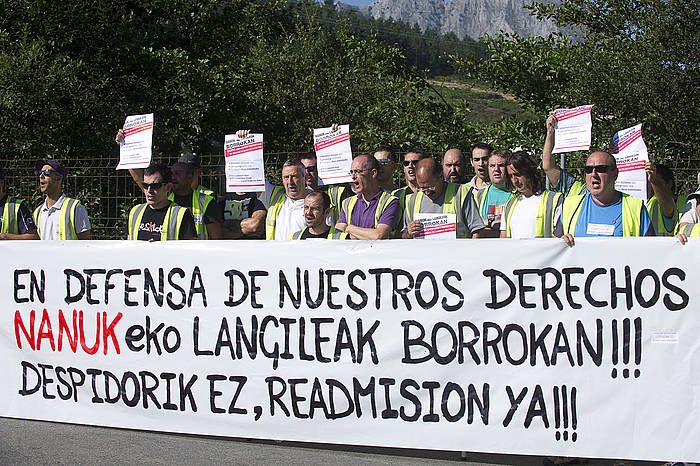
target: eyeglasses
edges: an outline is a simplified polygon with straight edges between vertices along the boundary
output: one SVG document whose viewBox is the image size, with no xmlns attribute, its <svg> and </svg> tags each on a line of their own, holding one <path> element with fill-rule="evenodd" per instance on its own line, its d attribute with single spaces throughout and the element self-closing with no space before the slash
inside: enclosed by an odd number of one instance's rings
<svg viewBox="0 0 700 466">
<path fill-rule="evenodd" d="M 368 170 L 365 168 L 361 169 L 353 169 L 349 170 L 349 175 L 359 175 Z"/>
<path fill-rule="evenodd" d="M 311 166 L 306 166 L 305 169 L 306 171 L 310 171 L 312 172 L 317 170 L 317 166 L 315 165 Z"/>
<path fill-rule="evenodd" d="M 40 175 L 44 175 L 46 177 L 51 177 L 57 171 L 50 169 L 41 169 L 43 170 L 39 170 L 38 174 Z"/>
<path fill-rule="evenodd" d="M 583 167 L 586 174 L 591 174 L 594 170 L 598 173 L 606 173 L 615 169 L 613 168 L 616 168 L 610 165 L 587 165 Z"/>
<path fill-rule="evenodd" d="M 143 183 L 142 186 L 144 191 L 147 191 L 151 189 L 155 191 L 159 190 L 165 183 L 163 182 L 157 182 L 153 183 Z"/>
<path fill-rule="evenodd" d="M 419 160 L 405 160 L 403 161 L 403 165 L 404 167 L 408 167 L 410 166 L 414 167 L 417 165 L 418 161 Z"/>
<path fill-rule="evenodd" d="M 379 165 L 382 166 L 386 166 L 392 163 L 393 161 L 393 160 L 389 158 L 384 158 L 386 159 L 376 159 Z"/>
</svg>

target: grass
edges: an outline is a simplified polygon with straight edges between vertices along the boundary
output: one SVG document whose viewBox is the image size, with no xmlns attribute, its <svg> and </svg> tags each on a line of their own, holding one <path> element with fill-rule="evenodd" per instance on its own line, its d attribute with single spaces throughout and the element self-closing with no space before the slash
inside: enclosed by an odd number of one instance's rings
<svg viewBox="0 0 700 466">
<path fill-rule="evenodd" d="M 535 116 L 521 107 L 514 97 L 498 92 L 483 84 L 460 80 L 454 77 L 439 77 L 428 80 L 433 88 L 437 92 L 449 103 L 456 105 L 466 100 L 471 112 L 472 117 L 475 122 L 486 123 L 494 123 L 505 117 L 512 117 L 522 121 L 533 119 Z"/>
</svg>

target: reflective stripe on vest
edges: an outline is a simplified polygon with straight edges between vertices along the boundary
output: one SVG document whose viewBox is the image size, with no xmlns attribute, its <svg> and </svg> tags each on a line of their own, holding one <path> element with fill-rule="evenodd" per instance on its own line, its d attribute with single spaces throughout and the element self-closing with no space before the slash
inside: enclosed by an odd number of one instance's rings
<svg viewBox="0 0 700 466">
<path fill-rule="evenodd" d="M 651 222 L 655 230 L 656 236 L 673 236 L 677 225 L 678 217 L 674 217 L 673 227 L 670 232 L 666 228 L 666 224 L 656 195 L 654 194 L 648 202 L 647 207 Z"/>
<path fill-rule="evenodd" d="M 641 214 L 644 207 L 643 202 L 638 198 L 622 193 L 622 222 L 623 236 L 626 237 L 640 236 L 641 220 Z M 562 214 L 562 221 L 564 233 L 574 235 L 577 224 L 585 197 L 585 195 L 580 196 L 567 196 L 564 202 Z"/>
<path fill-rule="evenodd" d="M 0 228 L 0 232 L 4 233 L 19 234 L 19 224 L 18 220 L 20 207 L 23 201 L 15 197 L 7 197 L 3 210 L 2 223 Z"/>
<path fill-rule="evenodd" d="M 375 211 L 374 228 L 377 228 L 381 215 L 392 200 L 397 199 L 393 196 L 385 191 L 382 192 Z M 346 215 L 346 225 L 351 225 L 352 213 L 357 202 L 359 194 L 346 199 L 343 201 L 342 210 Z M 393 231 L 396 225 L 389 225 Z"/>
<path fill-rule="evenodd" d="M 683 233 L 684 234 L 688 237 L 700 237 L 700 223 L 695 223 L 697 224 L 684 224 L 683 228 L 680 229 L 679 233 Z"/>
<path fill-rule="evenodd" d="M 346 189 L 346 185 L 334 185 L 328 188 L 328 192 L 331 202 L 331 214 L 334 224 L 339 219 L 340 212 L 342 205 L 342 198 L 344 193 Z"/>
<path fill-rule="evenodd" d="M 195 190 L 192 194 L 191 207 L 191 212 L 194 218 L 196 231 L 199 239 L 204 240 L 208 239 L 208 232 L 203 217 L 209 204 L 214 200 L 213 196 L 206 194 L 202 191 Z M 175 194 L 171 192 L 168 196 L 168 198 L 171 202 L 175 202 Z"/>
<path fill-rule="evenodd" d="M 562 193 L 545 190 L 543 193 L 539 203 L 535 221 L 536 221 L 535 238 L 550 238 L 554 236 L 554 229 L 555 225 L 554 218 L 557 203 L 558 203 Z M 512 237 L 511 230 L 511 220 L 518 202 L 523 195 L 517 194 L 507 201 L 504 207 L 504 216 L 506 219 L 506 235 L 508 238 Z"/>
<path fill-rule="evenodd" d="M 65 196 L 59 213 L 59 240 L 77 240 L 77 234 L 75 230 L 75 212 L 77 207 L 80 203 L 78 200 L 66 197 Z M 36 208 L 33 215 L 37 228 L 37 232 L 42 240 L 43 238 L 40 231 L 40 215 L 43 204 Z"/>
<path fill-rule="evenodd" d="M 458 194 L 459 185 L 452 183 L 448 183 L 445 192 L 442 209 L 442 214 L 456 214 L 457 211 L 461 209 L 462 204 L 460 196 Z M 416 193 L 408 196 L 407 201 L 406 211 L 411 213 L 410 219 L 414 220 L 419 213 L 424 195 L 423 191 L 417 191 Z M 457 218 L 457 223 L 459 223 L 459 218 Z"/>
<path fill-rule="evenodd" d="M 179 240 L 179 233 L 186 210 L 187 209 L 171 202 L 163 221 L 160 240 L 162 241 L 173 240 Z M 139 228 L 143 216 L 148 206 L 147 204 L 140 204 L 132 208 L 129 215 L 128 224 L 128 240 L 137 240 Z"/>
<path fill-rule="evenodd" d="M 276 224 L 277 217 L 284 203 L 287 198 L 286 193 L 283 188 L 276 186 L 273 191 L 270 201 L 270 206 L 266 218 L 266 240 L 274 240 L 275 236 Z"/>
</svg>

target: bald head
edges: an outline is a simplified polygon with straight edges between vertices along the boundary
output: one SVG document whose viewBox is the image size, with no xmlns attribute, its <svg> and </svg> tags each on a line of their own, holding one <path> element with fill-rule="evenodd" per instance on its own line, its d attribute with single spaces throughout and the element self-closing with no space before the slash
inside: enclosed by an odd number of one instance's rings
<svg viewBox="0 0 700 466">
<path fill-rule="evenodd" d="M 427 158 L 419 161 L 416 168 L 416 182 L 418 190 L 422 191 L 426 195 L 433 199 L 440 195 L 444 191 L 445 183 L 443 179 L 443 173 L 442 168 L 433 158 Z"/>
<path fill-rule="evenodd" d="M 460 183 L 466 179 L 465 175 L 466 171 L 466 162 L 463 154 L 461 150 L 457 148 L 452 148 L 447 150 L 443 157 L 442 170 L 444 179 L 449 182 Z"/>
</svg>

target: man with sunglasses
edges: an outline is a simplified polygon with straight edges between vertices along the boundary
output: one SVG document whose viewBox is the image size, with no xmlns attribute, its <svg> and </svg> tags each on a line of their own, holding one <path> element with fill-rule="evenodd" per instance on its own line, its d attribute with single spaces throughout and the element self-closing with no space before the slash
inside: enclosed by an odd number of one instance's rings
<svg viewBox="0 0 700 466">
<path fill-rule="evenodd" d="M 78 200 L 65 196 L 62 189 L 62 183 L 67 173 L 66 167 L 60 162 L 56 160 L 37 160 L 34 165 L 38 173 L 40 191 L 45 197 L 44 203 L 36 208 L 33 214 L 34 219 L 40 239 L 45 240 L 91 240 L 91 227 L 86 209 Z"/>
<path fill-rule="evenodd" d="M 132 240 L 153 241 L 180 240 L 188 240 L 197 239 L 197 233 L 193 217 L 189 210 L 170 201 L 167 194 L 172 188 L 171 171 L 164 165 L 158 164 L 147 167 L 143 173 L 142 189 L 147 202 L 136 206 L 131 209 L 128 219 L 128 239 Z"/>
<path fill-rule="evenodd" d="M 380 187 L 378 178 L 381 168 L 376 158 L 365 154 L 361 154 L 354 158 L 351 165 L 352 188 L 357 194 L 344 200 L 342 206 L 336 229 L 345 232 L 350 239 L 365 240 L 388 239 L 396 226 L 396 221 L 398 213 L 398 200 Z"/>
<path fill-rule="evenodd" d="M 432 158 L 427 158 L 418 162 L 416 170 L 417 192 L 407 197 L 404 212 L 404 226 L 401 238 L 410 239 L 423 236 L 423 226 L 421 222 L 415 219 L 419 213 L 424 214 L 456 214 L 456 238 L 474 238 L 481 237 L 481 233 L 485 227 L 473 197 L 471 188 L 465 184 L 448 183 L 444 179 L 441 166 Z"/>
<path fill-rule="evenodd" d="M 6 190 L 4 169 L 0 165 L 0 240 L 24 240 L 39 239 L 36 227 L 30 211 L 25 202 L 21 199 L 7 195 Z"/>
<path fill-rule="evenodd" d="M 306 178 L 305 182 L 307 187 L 315 191 L 319 189 L 318 182 L 317 159 L 316 154 L 312 152 L 308 152 L 301 155 L 300 160 L 302 164 L 305 168 L 306 174 Z"/>
<path fill-rule="evenodd" d="M 598 150 L 590 154 L 584 167 L 585 181 L 588 192 L 582 195 L 569 194 L 564 201 L 561 217 L 555 230 L 555 235 L 563 238 L 567 245 L 574 246 L 574 237 L 653 236 L 654 230 L 648 213 L 642 201 L 632 196 L 620 192 L 615 189 L 615 182 L 618 174 L 615 158 L 606 151 Z"/>
<path fill-rule="evenodd" d="M 390 193 L 395 190 L 395 184 L 393 179 L 393 175 L 395 171 L 395 165 L 396 155 L 394 150 L 387 146 L 381 146 L 374 152 L 374 157 L 379 164 L 380 168 L 378 175 L 379 186 L 384 190 Z"/>
<path fill-rule="evenodd" d="M 391 194 L 397 198 L 399 203 L 399 211 L 397 221 L 397 225 L 399 226 L 403 225 L 403 213 L 405 206 L 406 197 L 411 194 L 416 193 L 418 189 L 416 179 L 416 167 L 419 161 L 428 157 L 420 151 L 412 150 L 405 153 L 402 161 L 404 176 L 406 183 L 404 187 L 394 190 Z"/>
</svg>

